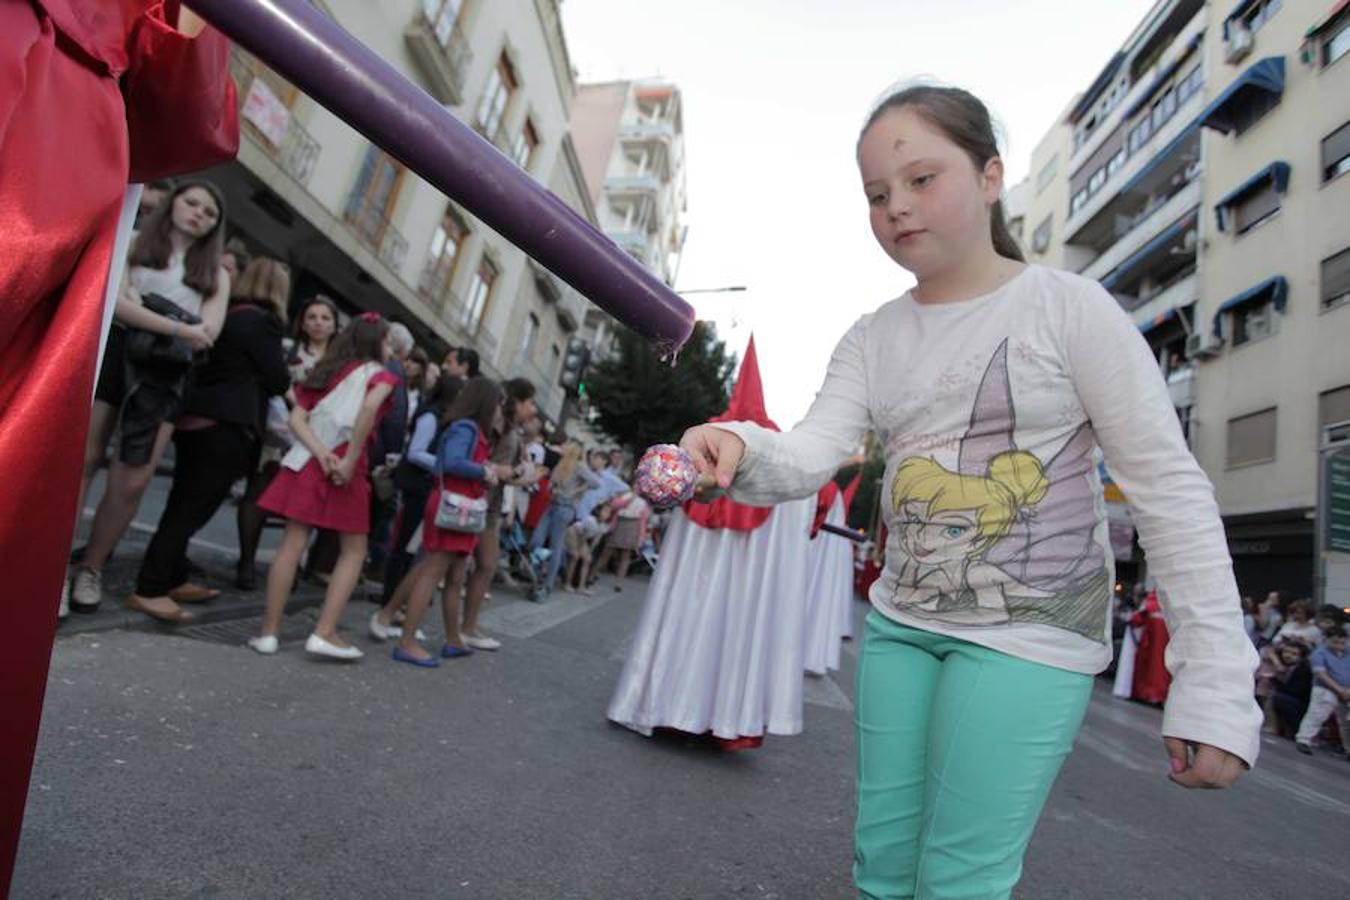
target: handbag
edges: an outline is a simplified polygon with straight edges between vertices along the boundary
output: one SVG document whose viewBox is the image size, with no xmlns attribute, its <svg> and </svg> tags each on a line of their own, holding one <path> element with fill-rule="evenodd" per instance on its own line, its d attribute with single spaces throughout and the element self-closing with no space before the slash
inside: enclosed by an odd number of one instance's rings
<svg viewBox="0 0 1350 900">
<path fill-rule="evenodd" d="M 437 528 L 471 534 L 477 534 L 485 531 L 488 506 L 487 496 L 472 498 L 446 488 L 442 481 L 434 522 Z"/>
<path fill-rule="evenodd" d="M 133 365 L 167 374 L 186 372 L 194 363 L 194 350 L 185 339 L 137 328 L 127 328 L 126 359 Z M 195 325 L 201 322 L 200 317 L 186 311 L 161 295 L 149 293 L 142 296 L 143 306 L 151 311 L 184 324 Z"/>
</svg>

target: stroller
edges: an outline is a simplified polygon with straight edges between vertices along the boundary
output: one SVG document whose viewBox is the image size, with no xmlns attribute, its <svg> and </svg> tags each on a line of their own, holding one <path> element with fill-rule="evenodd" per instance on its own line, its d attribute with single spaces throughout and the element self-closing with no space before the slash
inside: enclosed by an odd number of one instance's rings
<svg viewBox="0 0 1350 900">
<path fill-rule="evenodd" d="M 525 598 L 532 602 L 541 602 L 543 589 L 540 573 L 541 567 L 547 559 L 548 549 L 542 549 L 532 552 L 527 541 L 523 527 L 519 520 L 513 517 L 510 524 L 503 527 L 501 534 L 501 558 L 507 575 L 525 589 Z"/>
</svg>

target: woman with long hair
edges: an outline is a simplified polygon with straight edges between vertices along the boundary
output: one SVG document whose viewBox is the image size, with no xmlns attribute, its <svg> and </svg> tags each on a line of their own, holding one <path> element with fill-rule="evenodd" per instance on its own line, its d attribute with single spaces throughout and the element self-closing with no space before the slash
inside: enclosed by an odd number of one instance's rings
<svg viewBox="0 0 1350 900">
<path fill-rule="evenodd" d="M 257 505 L 258 499 L 279 470 L 281 453 L 288 449 L 289 430 L 281 427 L 280 434 L 269 434 L 270 443 L 261 455 L 259 467 L 251 474 L 237 513 L 237 526 L 240 555 L 236 571 L 235 586 L 244 590 L 253 590 L 257 583 L 255 558 L 267 516 Z M 301 383 L 325 353 L 339 327 L 340 317 L 336 304 L 325 295 L 317 294 L 301 304 L 292 327 L 292 335 L 283 341 L 284 354 L 292 385 Z M 280 417 L 284 411 L 280 404 L 294 406 L 294 398 L 288 390 L 286 399 L 269 400 L 276 408 L 275 416 Z"/>
<path fill-rule="evenodd" d="M 177 622 L 192 618 L 172 597 L 189 585 L 186 551 L 189 540 L 215 513 L 235 481 L 256 470 L 264 430 L 268 397 L 285 392 L 290 382 L 281 344 L 290 285 L 289 271 L 282 262 L 259 257 L 248 264 L 235 285 L 224 327 L 205 362 L 199 367 L 174 434 L 176 453 L 173 483 L 164 512 L 142 562 L 135 591 L 126 606 L 165 621 Z"/>
<path fill-rule="evenodd" d="M 414 415 L 412 432 L 407 449 L 395 470 L 394 480 L 399 492 L 399 507 L 395 528 L 395 537 L 386 561 L 383 583 L 383 600 L 388 606 L 411 567 L 414 554 L 407 549 L 421 523 L 427 499 L 434 487 L 436 467 L 436 451 L 443 433 L 442 421 L 464 383 L 459 377 L 443 373 Z M 371 635 L 381 640 L 400 635 L 391 618 L 406 601 L 405 595 L 394 609 L 378 610 L 372 617 L 369 627 Z"/>
<path fill-rule="evenodd" d="M 101 571 L 135 514 L 173 431 L 187 381 L 187 369 L 129 351 L 146 345 L 144 332 L 172 337 L 198 352 L 210 347 L 221 330 L 228 303 L 230 279 L 220 264 L 223 246 L 224 204 L 218 188 L 206 181 L 180 183 L 147 219 L 128 252 L 128 271 L 121 286 L 96 391 L 86 449 L 79 509 L 115 426 L 119 439 L 84 553 L 61 604 L 80 612 L 95 612 L 102 599 Z M 201 589 L 190 587 L 176 599 L 200 599 Z"/>
<path fill-rule="evenodd" d="M 283 458 L 281 470 L 258 501 L 260 507 L 286 519 L 286 529 L 268 574 L 266 603 L 260 635 L 249 640 L 249 646 L 265 656 L 278 652 L 281 617 L 292 590 L 301 555 L 315 527 L 338 532 L 339 553 L 316 626 L 304 649 L 314 655 L 343 660 L 360 659 L 362 652 L 339 637 L 336 627 L 359 577 L 366 553 L 370 522 L 369 448 L 380 420 L 390 411 L 396 378 L 384 367 L 390 353 L 387 322 L 372 312 L 353 320 L 334 340 L 325 356 L 296 389 L 297 405 L 291 412 L 290 425 L 298 440 Z"/>
<path fill-rule="evenodd" d="M 440 661 L 417 643 L 417 629 L 438 583 L 445 582 L 442 604 L 445 639 L 439 657 L 453 659 L 471 654 L 461 637 L 461 600 L 467 563 L 479 539 L 479 533 L 437 526 L 437 516 L 442 491 L 453 492 L 471 501 L 480 500 L 497 481 L 496 469 L 488 463 L 489 435 L 502 427 L 502 389 L 492 380 L 480 377 L 468 380 L 442 418 L 445 433 L 437 452 L 437 488 L 429 494 L 422 517 L 424 557 L 406 577 L 410 582 L 407 611 L 400 638 L 391 655 L 394 660 L 424 667 L 437 667 Z"/>
</svg>

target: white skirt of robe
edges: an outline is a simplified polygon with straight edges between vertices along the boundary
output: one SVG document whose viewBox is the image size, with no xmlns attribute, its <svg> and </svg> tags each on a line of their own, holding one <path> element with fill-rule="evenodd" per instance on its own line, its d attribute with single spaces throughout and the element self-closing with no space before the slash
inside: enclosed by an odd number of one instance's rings
<svg viewBox="0 0 1350 900">
<path fill-rule="evenodd" d="M 853 589 L 852 546 L 847 538 L 822 531 L 810 543 L 810 573 L 806 597 L 806 617 L 804 637 L 804 669 L 812 674 L 824 675 L 828 669 L 839 669 L 841 642 L 845 635 L 851 635 L 851 604 Z M 841 499 L 836 497 L 826 517 L 826 524 L 841 526 L 845 525 L 845 515 Z"/>
<path fill-rule="evenodd" d="M 659 563 L 608 712 L 609 719 L 647 736 L 658 726 L 724 738 L 799 733 L 802 727 L 803 635 L 805 607 L 802 590 L 809 576 L 809 530 L 815 507 L 815 497 L 777 505 L 765 523 L 752 532 L 703 528 L 675 510 L 663 541 Z"/>
</svg>

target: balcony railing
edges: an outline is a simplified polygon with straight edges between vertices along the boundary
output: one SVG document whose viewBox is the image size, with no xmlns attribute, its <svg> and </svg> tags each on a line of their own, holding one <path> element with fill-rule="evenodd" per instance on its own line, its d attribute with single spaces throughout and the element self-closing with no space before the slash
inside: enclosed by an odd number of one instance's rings
<svg viewBox="0 0 1350 900">
<path fill-rule="evenodd" d="M 612 193 L 644 193 L 659 194 L 663 186 L 659 178 L 651 173 L 611 176 L 605 180 L 605 189 Z"/>
<path fill-rule="evenodd" d="M 1171 118 L 1150 135 L 1147 141 L 1135 149 L 1128 157 L 1126 161 L 1078 210 L 1071 213 L 1065 224 L 1066 243 L 1074 243 L 1074 238 L 1083 227 L 1089 223 L 1118 195 L 1120 188 L 1145 169 L 1161 151 L 1167 150 L 1172 142 L 1194 125 L 1194 121 L 1205 107 L 1203 91 L 1197 91 L 1179 106 Z"/>
<path fill-rule="evenodd" d="M 674 137 L 674 126 L 671 121 L 664 119 L 656 119 L 654 120 L 643 120 L 626 123 L 620 126 L 619 135 L 621 139 L 639 141 L 657 139 L 668 140 Z"/>
<path fill-rule="evenodd" d="M 451 25 L 444 16 L 438 23 L 429 22 L 420 9 L 405 32 L 405 39 L 410 51 L 426 78 L 429 92 L 442 104 L 457 105 L 462 102 L 465 75 L 473 54 L 466 37 L 456 21 Z"/>
<path fill-rule="evenodd" d="M 611 239 L 623 249 L 632 253 L 647 254 L 650 248 L 650 242 L 646 234 L 639 230 L 632 229 L 610 232 Z"/>
<path fill-rule="evenodd" d="M 1184 408 L 1192 406 L 1196 401 L 1196 389 L 1195 368 L 1194 364 L 1188 364 L 1176 369 L 1166 376 L 1169 395 L 1174 408 Z"/>
<path fill-rule="evenodd" d="M 1173 309 L 1182 308 L 1197 301 L 1199 294 L 1199 278 L 1194 269 L 1191 269 L 1132 309 L 1130 313 L 1133 320 L 1140 325 L 1151 321 Z"/>
<path fill-rule="evenodd" d="M 297 122 L 292 112 L 264 80 L 258 77 L 254 62 L 236 49 L 231 56 L 231 73 L 237 85 L 243 131 L 264 153 L 272 159 L 295 181 L 302 186 L 306 186 L 319 158 L 321 146 L 306 129 Z"/>
<path fill-rule="evenodd" d="M 366 205 L 348 209 L 345 219 L 349 228 L 388 268 L 401 277 L 401 271 L 408 252 L 408 241 L 378 208 Z"/>
<path fill-rule="evenodd" d="M 1146 208 L 1139 214 L 1121 223 L 1117 229 L 1118 240 L 1080 271 L 1084 276 L 1096 280 L 1101 279 L 1141 248 L 1160 231 L 1162 226 L 1177 220 L 1189 210 L 1199 206 L 1202 195 L 1201 181 L 1197 178 L 1183 188 L 1170 198 Z"/>
</svg>

